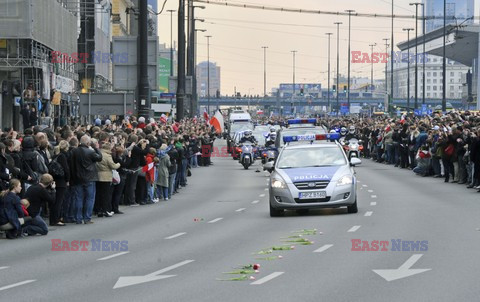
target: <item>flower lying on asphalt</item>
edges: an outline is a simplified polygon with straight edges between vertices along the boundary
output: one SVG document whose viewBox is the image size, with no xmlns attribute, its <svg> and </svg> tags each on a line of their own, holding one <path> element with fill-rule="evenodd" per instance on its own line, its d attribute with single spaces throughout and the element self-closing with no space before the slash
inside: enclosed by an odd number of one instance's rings
<svg viewBox="0 0 480 302">
<path fill-rule="evenodd" d="M 218 281 L 243 281 L 248 280 L 248 276 L 246 275 L 241 275 L 243 276 L 227 279 L 215 279 Z"/>
<path fill-rule="evenodd" d="M 295 249 L 295 246 L 291 245 L 293 246 L 276 246 L 272 247 L 272 250 L 276 251 L 281 250 L 291 250 Z"/>
<path fill-rule="evenodd" d="M 316 235 L 317 233 L 317 229 L 304 229 L 302 230 L 293 232 L 296 233 L 300 233 L 302 235 Z"/>
<path fill-rule="evenodd" d="M 268 257 L 258 257 L 254 259 L 261 260 L 265 260 L 269 261 L 278 259 L 282 259 L 284 257 L 280 255 L 276 256 Z"/>
<path fill-rule="evenodd" d="M 254 274 L 255 272 L 255 270 L 246 269 L 243 269 L 239 270 L 235 270 L 231 272 L 225 272 L 222 274 L 243 274 L 241 275 L 246 274 Z"/>
</svg>

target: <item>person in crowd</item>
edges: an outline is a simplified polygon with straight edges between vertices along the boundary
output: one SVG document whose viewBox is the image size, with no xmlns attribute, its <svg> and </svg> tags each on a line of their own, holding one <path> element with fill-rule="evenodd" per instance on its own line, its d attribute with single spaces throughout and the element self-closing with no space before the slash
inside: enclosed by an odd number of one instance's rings
<svg viewBox="0 0 480 302">
<path fill-rule="evenodd" d="M 50 222 L 50 226 L 62 226 L 66 225 L 62 221 L 62 210 L 66 192 L 69 185 L 70 179 L 70 170 L 68 162 L 68 151 L 70 146 L 68 142 L 63 139 L 55 149 L 55 154 L 52 160 L 53 161 L 57 162 L 64 174 L 60 173 L 53 175 L 54 179 L 56 188 L 56 193 L 55 202 L 51 204 L 49 220 Z"/>
<path fill-rule="evenodd" d="M 114 213 L 112 210 L 112 178 L 113 176 L 112 171 L 120 168 L 121 164 L 113 162 L 112 153 L 112 146 L 110 142 L 103 142 L 101 149 L 102 160 L 96 163 L 98 175 L 98 180 L 96 183 L 96 202 L 98 206 L 98 217 L 112 217 Z"/>
<path fill-rule="evenodd" d="M 98 141 L 95 145 L 91 143 L 91 138 L 87 135 L 83 135 L 81 138 L 79 147 L 74 150 L 72 154 L 72 173 L 71 178 L 74 189 L 76 214 L 75 219 L 77 224 L 90 224 L 94 222 L 91 219 L 95 198 L 95 180 L 97 177 L 96 163 L 102 161 L 102 155 L 99 149 Z"/>
<path fill-rule="evenodd" d="M 6 235 L 8 239 L 16 239 L 21 232 L 22 227 L 20 218 L 24 218 L 24 213 L 21 206 L 20 199 L 19 195 L 22 189 L 21 182 L 17 179 L 11 179 L 9 183 L 8 189 L 1 192 L 0 195 L 0 225 L 3 225 L 9 223 L 13 226 L 13 229 L 6 231 Z"/>
<path fill-rule="evenodd" d="M 171 162 L 171 166 L 169 168 L 169 182 L 168 180 L 169 188 L 169 193 L 168 198 L 171 199 L 173 194 L 179 193 L 178 192 L 175 188 L 175 184 L 177 176 L 177 164 L 179 156 L 178 157 L 178 152 L 175 146 L 175 141 L 176 140 L 172 139 L 169 145 L 170 151 L 168 151 L 168 154 Z"/>
<path fill-rule="evenodd" d="M 147 195 L 147 199 L 146 203 L 148 204 L 152 204 L 156 202 L 158 200 L 154 198 L 155 192 L 155 164 L 154 160 L 156 156 L 157 152 L 156 148 L 150 147 L 148 153 L 145 157 L 145 161 L 146 165 L 145 165 L 144 169 L 146 169 L 145 174 L 146 187 Z"/>
<path fill-rule="evenodd" d="M 162 144 L 158 156 L 156 186 L 157 184 L 157 196 L 162 197 L 166 202 L 169 198 L 169 169 L 172 165 L 169 155 L 168 156 L 169 148 L 166 144 Z"/>
<path fill-rule="evenodd" d="M 120 168 L 117 169 L 120 177 L 120 182 L 114 186 L 112 196 L 112 209 L 115 214 L 123 214 L 125 213 L 119 210 L 119 206 L 121 202 L 124 191 L 127 178 L 127 174 L 130 173 L 128 169 L 130 159 L 131 151 L 126 150 L 124 147 L 124 139 L 122 135 L 120 141 L 115 148 L 113 153 L 112 158 L 114 162 L 120 164 Z"/>
<path fill-rule="evenodd" d="M 33 220 L 25 226 L 25 232 L 30 236 L 38 234 L 43 235 L 47 235 L 49 230 L 47 225 L 45 221 L 41 218 L 42 209 L 46 208 L 55 202 L 55 183 L 53 177 L 48 173 L 42 175 L 39 180 L 39 183 L 28 188 L 24 198 L 30 202 L 29 213 Z"/>
</svg>

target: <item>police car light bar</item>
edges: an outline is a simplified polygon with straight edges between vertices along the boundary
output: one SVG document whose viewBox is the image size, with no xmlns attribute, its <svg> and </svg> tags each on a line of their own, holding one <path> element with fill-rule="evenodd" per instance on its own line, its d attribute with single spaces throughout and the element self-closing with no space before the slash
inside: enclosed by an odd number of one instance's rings
<svg viewBox="0 0 480 302">
<path fill-rule="evenodd" d="M 331 133 L 333 134 L 326 134 L 306 135 L 288 136 L 284 136 L 283 139 L 284 143 L 302 141 L 314 141 L 333 140 L 337 140 L 340 138 L 340 134 L 336 133 Z"/>
<path fill-rule="evenodd" d="M 288 120 L 288 124 L 290 125 L 297 124 L 314 124 L 316 123 L 316 119 L 314 118 L 312 119 L 292 119 Z"/>
</svg>

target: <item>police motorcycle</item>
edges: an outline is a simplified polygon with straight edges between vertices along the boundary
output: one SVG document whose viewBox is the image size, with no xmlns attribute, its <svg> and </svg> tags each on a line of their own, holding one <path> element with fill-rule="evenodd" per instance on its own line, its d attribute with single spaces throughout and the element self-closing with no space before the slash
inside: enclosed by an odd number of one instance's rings
<svg viewBox="0 0 480 302">
<path fill-rule="evenodd" d="M 257 151 L 257 147 L 256 149 L 257 144 L 255 139 L 252 135 L 252 131 L 250 130 L 246 130 L 243 137 L 242 138 L 239 143 L 239 148 L 241 148 L 241 152 L 239 158 L 239 162 L 243 165 L 244 169 L 247 169 L 254 163 L 255 159 L 255 154 Z"/>
<path fill-rule="evenodd" d="M 363 141 L 356 138 L 355 132 L 355 128 L 354 126 L 350 126 L 349 133 L 344 137 L 340 139 L 340 142 L 349 160 L 354 157 L 359 158 L 360 158 L 361 154 L 363 150 Z"/>
</svg>

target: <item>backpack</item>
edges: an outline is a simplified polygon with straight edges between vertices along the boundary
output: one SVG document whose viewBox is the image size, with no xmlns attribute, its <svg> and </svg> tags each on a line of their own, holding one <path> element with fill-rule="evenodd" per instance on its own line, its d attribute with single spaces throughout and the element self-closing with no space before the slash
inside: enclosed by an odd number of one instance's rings
<svg viewBox="0 0 480 302">
<path fill-rule="evenodd" d="M 41 174 L 49 173 L 49 169 L 45 163 L 44 157 L 37 151 L 34 152 L 35 156 L 35 167 L 32 167 L 36 173 L 37 171 L 40 175 Z"/>
<path fill-rule="evenodd" d="M 57 160 L 58 156 L 55 156 L 48 165 L 48 173 L 50 174 L 55 178 L 61 178 L 65 176 L 65 172 L 63 168 L 59 162 Z"/>
</svg>

